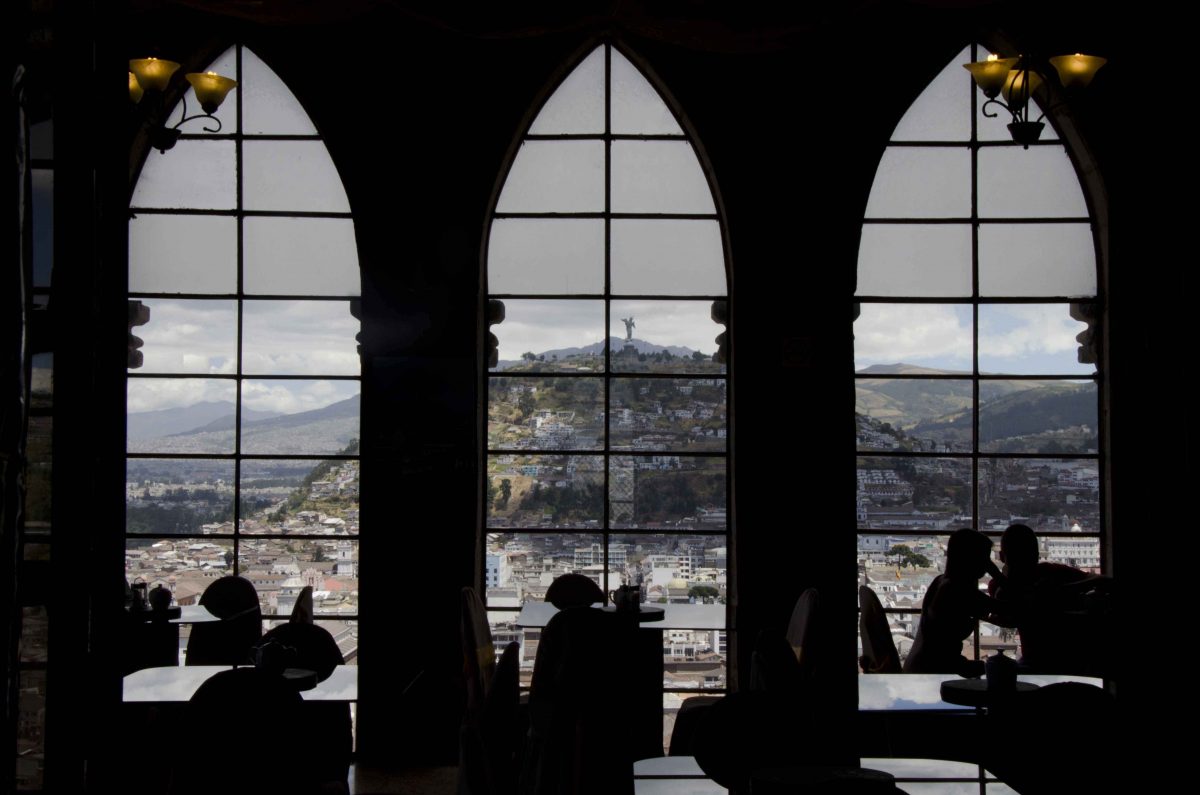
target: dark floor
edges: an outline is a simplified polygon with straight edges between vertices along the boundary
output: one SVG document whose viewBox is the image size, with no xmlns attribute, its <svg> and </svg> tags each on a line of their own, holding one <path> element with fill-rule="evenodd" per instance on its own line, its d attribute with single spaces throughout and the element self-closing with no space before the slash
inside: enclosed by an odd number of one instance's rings
<svg viewBox="0 0 1200 795">
<path fill-rule="evenodd" d="M 377 766 L 366 767 L 357 763 L 351 766 L 350 777 L 350 792 L 354 795 L 455 795 L 457 767 L 410 768 L 403 770 L 392 770 Z"/>
</svg>

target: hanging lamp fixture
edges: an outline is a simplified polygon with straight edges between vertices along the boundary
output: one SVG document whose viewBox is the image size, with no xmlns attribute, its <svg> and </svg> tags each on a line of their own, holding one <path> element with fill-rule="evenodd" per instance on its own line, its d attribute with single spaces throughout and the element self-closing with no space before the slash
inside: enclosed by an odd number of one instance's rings
<svg viewBox="0 0 1200 795">
<path fill-rule="evenodd" d="M 204 119 L 204 131 L 214 133 L 221 131 L 222 124 L 215 114 L 231 90 L 237 86 L 237 81 L 210 71 L 202 73 L 187 73 L 185 78 L 192 88 L 203 112 L 188 116 L 186 92 L 182 97 L 182 113 L 180 119 L 169 128 L 165 122 L 152 126 L 150 134 L 151 144 L 161 152 L 171 149 L 181 137 L 183 124 Z M 154 57 L 129 60 L 129 89 L 131 102 L 136 105 L 141 103 L 148 95 L 161 106 L 164 94 L 173 76 L 180 67 L 179 63 Z"/>
<path fill-rule="evenodd" d="M 1000 113 L 991 106 L 998 106 L 1010 115 L 1012 120 L 1007 126 L 1013 140 L 1027 148 L 1039 140 L 1044 126 L 1044 111 L 1035 119 L 1030 119 L 1031 96 L 1037 93 L 1047 81 L 1050 70 L 1039 70 L 1033 59 L 1027 55 L 1005 58 L 990 53 L 986 60 L 962 65 L 971 73 L 976 84 L 988 99 L 983 104 L 981 110 L 985 117 L 996 118 Z M 1096 73 L 1108 60 L 1102 57 L 1077 53 L 1070 55 L 1060 55 L 1048 59 L 1063 89 L 1070 91 L 1082 90 L 1090 84 Z"/>
</svg>

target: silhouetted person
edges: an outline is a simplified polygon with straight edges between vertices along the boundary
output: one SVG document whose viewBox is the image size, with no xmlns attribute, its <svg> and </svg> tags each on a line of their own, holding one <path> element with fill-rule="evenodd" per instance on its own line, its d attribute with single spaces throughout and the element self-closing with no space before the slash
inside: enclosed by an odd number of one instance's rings
<svg viewBox="0 0 1200 795">
<path fill-rule="evenodd" d="M 978 582 L 984 574 L 1000 575 L 990 556 L 992 541 L 974 529 L 964 528 L 953 532 L 948 540 L 945 572 L 934 579 L 924 597 L 920 622 L 915 641 L 903 667 L 904 673 L 953 673 L 965 676 L 978 676 L 983 674 L 983 662 L 966 659 L 962 654 L 962 642 L 973 633 L 977 620 L 992 614 L 995 601 L 979 590 Z"/>
<path fill-rule="evenodd" d="M 989 591 L 997 601 L 993 623 L 1018 628 L 1021 642 L 1021 664 L 1035 670 L 1067 672 L 1078 669 L 1089 645 L 1081 635 L 1086 633 L 1087 622 L 1078 619 L 1086 614 L 1086 596 L 1089 592 L 1106 593 L 1111 589 L 1111 578 L 1090 574 L 1069 565 L 1040 561 L 1037 539 L 1032 528 L 1022 524 L 1012 524 L 1001 538 L 1000 558 L 1004 565 L 1003 576 L 989 583 Z"/>
</svg>

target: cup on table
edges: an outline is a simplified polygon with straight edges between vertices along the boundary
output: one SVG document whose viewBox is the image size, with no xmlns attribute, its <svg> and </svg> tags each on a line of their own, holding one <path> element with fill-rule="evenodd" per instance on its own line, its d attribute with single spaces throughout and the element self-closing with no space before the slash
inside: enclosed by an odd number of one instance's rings
<svg viewBox="0 0 1200 795">
<path fill-rule="evenodd" d="M 610 599 L 618 611 L 633 611 L 635 612 L 639 610 L 641 597 L 640 587 L 635 585 L 624 585 L 609 593 Z"/>
</svg>

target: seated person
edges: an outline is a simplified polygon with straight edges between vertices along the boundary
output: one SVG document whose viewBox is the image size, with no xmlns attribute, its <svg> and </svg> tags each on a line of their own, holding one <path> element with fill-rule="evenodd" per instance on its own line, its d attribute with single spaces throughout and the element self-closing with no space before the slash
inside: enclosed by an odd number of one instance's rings
<svg viewBox="0 0 1200 795">
<path fill-rule="evenodd" d="M 990 558 L 992 541 L 974 529 L 964 528 L 952 533 L 948 540 L 945 572 L 934 579 L 923 599 L 922 612 L 916 638 L 903 667 L 904 673 L 954 673 L 963 676 L 980 676 L 983 672 L 983 662 L 969 660 L 962 655 L 962 643 L 974 631 L 977 619 L 985 617 L 994 612 L 995 601 L 979 589 L 979 580 L 986 572 L 998 577 L 999 571 Z"/>
<path fill-rule="evenodd" d="M 1089 574 L 1079 569 L 1062 564 L 1040 561 L 1037 539 L 1032 528 L 1022 524 L 1012 524 L 1001 538 L 1000 560 L 1004 563 L 1003 576 L 989 582 L 989 592 L 997 601 L 996 609 L 989 620 L 1002 626 L 1016 627 L 1019 632 L 1021 647 L 1020 663 L 1030 669 L 1049 672 L 1071 672 L 1079 668 L 1080 655 L 1086 656 L 1087 641 L 1079 633 L 1086 633 L 1087 621 L 1078 620 L 1087 614 L 1091 596 L 1108 594 L 1112 585 L 1111 578 Z"/>
</svg>

